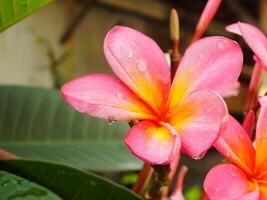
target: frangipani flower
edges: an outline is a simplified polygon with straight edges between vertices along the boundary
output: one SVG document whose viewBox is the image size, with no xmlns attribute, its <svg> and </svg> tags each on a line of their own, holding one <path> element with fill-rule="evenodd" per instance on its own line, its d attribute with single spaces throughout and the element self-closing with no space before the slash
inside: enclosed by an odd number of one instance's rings
<svg viewBox="0 0 267 200">
<path fill-rule="evenodd" d="M 227 32 L 228 31 L 242 36 L 250 48 L 251 48 L 255 55 L 256 61 L 260 63 L 265 70 L 267 70 L 267 39 L 265 35 L 261 30 L 254 26 L 249 24 L 245 23 L 238 22 L 230 25 L 226 27 Z"/>
<path fill-rule="evenodd" d="M 230 200 L 267 200 L 267 125 L 267 97 L 260 97 L 261 109 L 257 123 L 255 149 L 248 135 L 243 128 L 234 118 L 230 117 L 227 126 L 222 131 L 221 135 L 218 140 L 214 145 L 220 153 L 221 152 L 230 162 L 230 163 L 218 165 L 211 169 L 206 178 L 204 184 L 204 188 L 210 200 L 221 200 L 225 199 Z"/>
<path fill-rule="evenodd" d="M 192 157 L 197 157 L 207 151 L 218 137 L 221 122 L 228 112 L 223 100 L 215 91 L 222 93 L 231 88 L 236 82 L 241 70 L 242 60 L 242 53 L 238 43 L 223 37 L 210 37 L 197 41 L 187 49 L 181 61 L 173 82 L 171 82 L 170 68 L 162 51 L 154 41 L 141 33 L 127 27 L 115 26 L 107 35 L 104 42 L 104 51 L 109 64 L 117 77 L 105 74 L 92 74 L 83 76 L 64 85 L 62 89 L 62 93 L 66 101 L 79 112 L 98 117 L 115 120 L 139 120 L 140 122 L 132 127 L 125 138 L 125 142 L 134 155 L 150 164 L 166 164 L 172 161 L 178 154 L 180 150 Z"/>
<path fill-rule="evenodd" d="M 245 108 L 247 112 L 251 109 L 253 108 L 257 95 L 260 86 L 261 80 L 263 73 L 263 69 L 267 71 L 267 39 L 263 32 L 256 27 L 252 25 L 245 23 L 238 22 L 238 23 L 233 24 L 226 27 L 227 31 L 232 32 L 242 36 L 250 48 L 251 48 L 255 55 L 254 56 L 255 64 L 251 78 L 249 89 L 247 102 Z"/>
</svg>

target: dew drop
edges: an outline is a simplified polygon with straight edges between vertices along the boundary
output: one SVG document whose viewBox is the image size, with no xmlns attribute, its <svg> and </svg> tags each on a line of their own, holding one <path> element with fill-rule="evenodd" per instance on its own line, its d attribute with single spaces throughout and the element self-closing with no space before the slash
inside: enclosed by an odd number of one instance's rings
<svg viewBox="0 0 267 200">
<path fill-rule="evenodd" d="M 123 100 L 124 97 L 122 93 L 118 92 L 117 91 L 116 96 L 119 101 Z"/>
<path fill-rule="evenodd" d="M 215 188 L 215 192 L 219 192 L 220 190 L 220 188 Z"/>
<path fill-rule="evenodd" d="M 111 125 L 115 122 L 117 121 L 112 117 L 110 115 L 106 120 L 107 124 Z"/>
<path fill-rule="evenodd" d="M 226 46 L 225 42 L 220 40 L 217 42 L 217 47 L 220 49 L 224 49 Z"/>
<path fill-rule="evenodd" d="M 205 152 L 201 154 L 193 158 L 193 159 L 198 160 L 202 159 L 205 155 L 207 153 Z"/>
<path fill-rule="evenodd" d="M 236 175 L 236 174 L 232 172 L 231 171 L 230 176 L 235 177 Z"/>
<path fill-rule="evenodd" d="M 171 80 L 170 77 L 171 76 L 160 76 L 159 79 L 161 83 L 165 85 L 165 84 L 169 84 Z"/>
<path fill-rule="evenodd" d="M 133 52 L 131 51 L 128 52 L 128 57 L 131 58 L 133 58 Z"/>
<path fill-rule="evenodd" d="M 139 70 L 142 72 L 145 72 L 147 68 L 147 65 L 145 61 L 141 60 L 139 60 L 137 65 Z"/>
<path fill-rule="evenodd" d="M 214 72 L 217 68 L 216 67 L 212 67 L 212 69 Z"/>
</svg>

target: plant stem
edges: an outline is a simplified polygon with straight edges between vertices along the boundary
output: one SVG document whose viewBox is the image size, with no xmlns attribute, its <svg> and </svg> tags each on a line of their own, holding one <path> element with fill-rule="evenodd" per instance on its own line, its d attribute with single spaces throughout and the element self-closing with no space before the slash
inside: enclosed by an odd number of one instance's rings
<svg viewBox="0 0 267 200">
<path fill-rule="evenodd" d="M 180 59 L 179 46 L 179 17 L 177 11 L 174 9 L 172 9 L 170 15 L 170 31 L 171 47 L 171 51 L 170 55 L 171 59 L 171 77 L 173 81 L 173 79 L 176 73 Z"/>
<path fill-rule="evenodd" d="M 170 181 L 169 182 L 170 165 L 154 165 L 153 167 L 155 175 L 155 179 L 152 186 L 148 192 L 145 197 L 146 199 L 159 200 L 162 198 L 162 193 L 163 189 L 169 185 Z"/>
<path fill-rule="evenodd" d="M 172 182 L 175 176 L 177 169 L 179 165 L 180 159 L 180 152 L 178 157 L 177 155 L 177 158 L 171 162 L 170 168 L 169 179 L 170 183 Z M 169 192 L 169 187 L 165 187 L 162 191 L 162 197 L 167 197 Z"/>
<path fill-rule="evenodd" d="M 145 188 L 152 175 L 153 172 L 153 168 L 148 164 L 144 163 L 143 167 L 139 174 L 138 180 L 137 181 L 133 187 L 133 189 L 132 189 L 135 193 L 139 194 L 143 193 L 142 192 Z"/>
<path fill-rule="evenodd" d="M 260 85 L 263 73 L 263 70 L 261 65 L 257 62 L 256 62 L 254 66 L 253 73 L 252 71 L 252 76 L 250 82 L 248 94 L 247 100 L 245 108 L 245 113 L 248 113 L 249 111 L 249 110 L 253 109 L 257 95 Z"/>
</svg>

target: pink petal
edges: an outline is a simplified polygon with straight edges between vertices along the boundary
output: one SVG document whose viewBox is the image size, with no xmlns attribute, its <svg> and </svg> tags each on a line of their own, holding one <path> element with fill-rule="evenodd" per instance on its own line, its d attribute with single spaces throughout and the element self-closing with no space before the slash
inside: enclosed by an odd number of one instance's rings
<svg viewBox="0 0 267 200">
<path fill-rule="evenodd" d="M 188 94 L 197 89 L 206 88 L 212 89 L 221 94 L 223 94 L 233 87 L 236 83 L 241 71 L 242 66 L 243 58 L 242 52 L 239 45 L 232 40 L 228 39 L 224 37 L 216 36 L 201 39 L 191 45 L 186 51 L 181 61 L 175 76 L 174 82 L 172 85 L 170 97 L 170 107 L 173 108 L 177 106 Z"/>
<path fill-rule="evenodd" d="M 124 120 L 145 119 L 149 119 L 153 118 L 150 109 L 129 89 L 118 79 L 109 75 L 103 74 L 92 74 L 83 76 L 69 82 L 63 86 L 61 91 L 63 96 L 67 103 L 68 103 L 78 111 L 85 114 L 107 119 L 114 120 Z"/>
<path fill-rule="evenodd" d="M 250 198 L 247 198 L 243 199 L 245 194 L 246 195 L 250 192 L 249 181 L 243 171 L 234 165 L 230 164 L 220 164 L 211 169 L 208 173 L 205 179 L 204 184 L 204 189 L 210 200 L 242 200 L 240 199 L 246 200 L 256 200 L 259 198 L 252 198 L 253 196 Z"/>
<path fill-rule="evenodd" d="M 119 78 L 140 97 L 145 101 L 158 113 L 164 112 L 166 108 L 166 100 L 167 100 L 171 82 L 170 73 L 170 69 L 164 54 L 157 44 L 150 38 L 141 33 L 129 28 L 120 26 L 116 26 L 106 36 L 104 43 L 104 51 L 107 59 L 112 69 Z"/>
<path fill-rule="evenodd" d="M 221 0 L 208 0 L 208 1 L 202 13 L 196 28 L 195 35 L 195 39 L 192 40 L 196 41 L 195 40 L 200 38 L 205 31 L 215 15 L 221 3 Z"/>
<path fill-rule="evenodd" d="M 250 110 L 247 114 L 245 119 L 243 123 L 243 127 L 246 132 L 250 138 L 251 138 L 253 134 L 254 126 L 255 114 L 253 110 Z"/>
<path fill-rule="evenodd" d="M 260 190 L 256 188 L 256 189 L 249 193 L 248 193 L 241 197 L 240 198 L 239 200 L 259 200 L 260 194 Z M 262 200 L 264 200 L 263 198 Z"/>
<path fill-rule="evenodd" d="M 229 32 L 234 33 L 238 35 L 242 36 L 242 34 L 240 30 L 239 25 L 238 23 L 234 23 L 234 24 L 229 25 L 224 28 Z"/>
<path fill-rule="evenodd" d="M 265 66 L 266 69 L 267 67 L 267 39 L 265 35 L 261 30 L 254 26 L 249 24 L 245 23 L 238 22 L 238 23 L 233 24 L 226 27 L 226 30 L 243 36 L 244 39 L 248 45 L 261 61 L 263 66 Z"/>
<path fill-rule="evenodd" d="M 267 156 L 266 152 L 267 148 L 267 96 L 264 96 L 259 99 L 261 105 L 261 109 L 259 115 L 257 123 L 256 132 L 256 162 L 257 168 L 262 168 L 266 170 L 267 166 Z"/>
<path fill-rule="evenodd" d="M 231 88 L 226 92 L 225 92 L 221 95 L 225 98 L 226 97 L 237 96 L 239 94 L 240 84 L 238 80 L 232 87 L 233 88 Z"/>
<path fill-rule="evenodd" d="M 171 123 L 180 135 L 182 140 L 182 152 L 192 157 L 197 158 L 202 154 L 206 152 L 212 145 L 217 138 L 219 134 L 221 123 L 227 114 L 227 108 L 225 103 L 223 99 L 214 92 L 210 90 L 197 90 L 188 96 L 173 113 L 169 113 L 171 119 Z"/>
<path fill-rule="evenodd" d="M 185 199 L 182 192 L 183 188 L 184 180 L 186 173 L 187 175 L 188 169 L 186 166 L 182 166 L 178 173 L 176 183 L 173 191 L 170 197 L 170 200 L 183 200 Z"/>
<path fill-rule="evenodd" d="M 214 145 L 217 150 L 222 154 L 229 160 L 240 167 L 241 168 L 249 174 L 251 174 L 254 166 L 255 152 L 251 141 L 248 135 L 240 124 L 231 116 L 229 116 L 226 126 L 223 126 L 220 133 L 220 136 Z"/>
<path fill-rule="evenodd" d="M 181 190 L 179 190 L 174 193 L 176 194 L 172 194 L 172 197 L 171 195 L 170 200 L 185 200 L 184 196 L 183 195 Z"/>
<path fill-rule="evenodd" d="M 176 158 L 179 154 L 181 142 L 178 134 L 174 135 L 173 134 L 174 129 L 170 131 L 169 128 L 155 123 L 151 121 L 142 121 L 131 128 L 128 134 L 125 138 L 125 142 L 133 154 L 142 160 L 152 165 L 167 164 Z"/>
</svg>

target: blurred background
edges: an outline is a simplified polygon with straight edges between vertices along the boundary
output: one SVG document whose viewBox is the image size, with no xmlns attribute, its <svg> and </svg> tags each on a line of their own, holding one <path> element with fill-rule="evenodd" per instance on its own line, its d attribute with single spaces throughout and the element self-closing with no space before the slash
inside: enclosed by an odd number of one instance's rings
<svg viewBox="0 0 267 200">
<path fill-rule="evenodd" d="M 176 8 L 179 13 L 180 21 L 180 38 L 182 51 L 189 44 L 199 17 L 205 5 L 206 0 L 91 0 L 57 0 L 11 27 L 0 34 L 0 85 L 15 85 L 36 86 L 50 88 L 59 88 L 65 82 L 83 74 L 97 72 L 112 73 L 105 59 L 103 51 L 103 41 L 107 32 L 115 25 L 123 25 L 131 27 L 144 33 L 156 40 L 164 51 L 168 52 L 170 47 L 169 30 L 169 13 L 171 8 Z M 242 118 L 246 99 L 247 89 L 253 65 L 252 53 L 241 38 L 225 31 L 226 25 L 239 21 L 251 23 L 267 31 L 267 0 L 223 0 L 218 12 L 204 36 L 215 35 L 222 35 L 237 40 L 241 45 L 244 52 L 245 59 L 243 71 L 240 80 L 241 84 L 239 94 L 226 99 L 230 111 L 238 120 Z M 219 162 L 221 158 L 213 151 L 202 161 L 194 161 L 183 157 L 182 162 L 190 165 L 190 171 L 185 184 L 200 184 L 205 171 L 215 162 Z M 262 86 L 262 92 L 266 91 L 267 83 L 267 77 Z M 197 179 L 198 175 L 202 178 Z M 127 177 L 125 180 L 127 185 Z"/>
<path fill-rule="evenodd" d="M 57 0 L 28 17 L 7 30 L 0 35 L 1 50 L 0 55 L 0 84 L 15 84 L 48 87 L 59 87 L 59 85 L 81 74 L 97 72 L 111 72 L 105 60 L 102 47 L 105 34 L 115 25 L 122 25 L 129 26 L 146 34 L 156 40 L 164 51 L 167 53 L 170 47 L 169 32 L 169 11 L 173 7 L 178 10 L 180 19 L 181 43 L 181 48 L 184 49 L 189 42 L 194 32 L 194 28 L 206 2 L 205 0 L 166 0 L 164 1 L 156 0 Z M 254 1 L 248 0 L 223 0 L 218 13 L 206 32 L 206 36 L 211 35 L 223 35 L 237 40 L 242 46 L 245 56 L 245 66 L 240 80 L 242 84 L 240 90 L 238 97 L 231 98 L 227 100 L 230 109 L 235 115 L 242 114 L 246 92 L 246 88 L 251 72 L 251 66 L 254 62 L 251 58 L 252 54 L 241 38 L 237 36 L 230 34 L 225 31 L 225 26 L 237 21 L 244 21 L 260 26 L 263 30 L 267 30 L 267 0 L 261 0 Z"/>
</svg>

